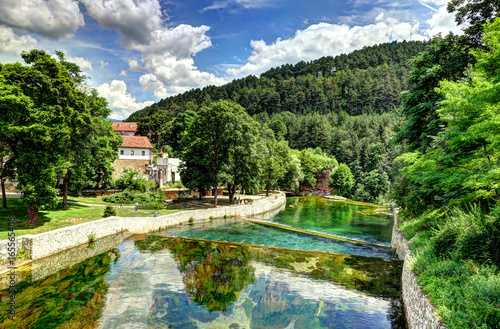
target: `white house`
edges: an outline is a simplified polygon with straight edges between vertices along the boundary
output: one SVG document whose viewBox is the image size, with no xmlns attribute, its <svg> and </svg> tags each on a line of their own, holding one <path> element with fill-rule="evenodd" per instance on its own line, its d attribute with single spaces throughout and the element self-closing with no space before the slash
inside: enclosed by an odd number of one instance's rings
<svg viewBox="0 0 500 329">
<path fill-rule="evenodd" d="M 127 168 L 131 168 L 138 169 L 142 173 L 146 173 L 146 168 L 151 164 L 152 152 L 152 146 L 147 137 L 139 136 L 131 136 L 123 135 L 123 142 L 119 149 L 119 158 L 115 161 L 114 166 L 115 170 L 113 176 L 115 177 L 119 177 L 122 171 Z"/>
</svg>

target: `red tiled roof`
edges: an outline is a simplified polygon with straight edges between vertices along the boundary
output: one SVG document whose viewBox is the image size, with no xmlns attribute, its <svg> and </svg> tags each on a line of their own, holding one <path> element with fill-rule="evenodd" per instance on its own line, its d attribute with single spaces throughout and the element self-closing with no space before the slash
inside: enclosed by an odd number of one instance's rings
<svg viewBox="0 0 500 329">
<path fill-rule="evenodd" d="M 137 123 L 135 122 L 113 122 L 113 127 L 115 132 L 130 131 L 134 132 L 137 131 Z"/>
<path fill-rule="evenodd" d="M 137 136 L 123 136 L 122 135 L 123 139 L 122 147 L 146 148 L 147 148 L 151 149 L 152 147 L 151 143 L 147 137 Z"/>
</svg>

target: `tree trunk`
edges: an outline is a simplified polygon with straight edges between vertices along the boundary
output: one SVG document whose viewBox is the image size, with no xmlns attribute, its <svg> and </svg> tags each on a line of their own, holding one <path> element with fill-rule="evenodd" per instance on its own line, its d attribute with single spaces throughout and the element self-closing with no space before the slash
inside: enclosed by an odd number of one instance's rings
<svg viewBox="0 0 500 329">
<path fill-rule="evenodd" d="M 199 195 L 199 200 L 202 200 L 202 197 L 204 193 L 204 188 L 201 186 L 198 187 Z"/>
<path fill-rule="evenodd" d="M 269 191 L 270 191 L 268 187 L 266 190 L 266 197 L 269 196 Z"/>
<path fill-rule="evenodd" d="M 217 202 L 218 190 L 218 186 L 215 187 L 214 196 L 214 207 L 217 207 Z"/>
<path fill-rule="evenodd" d="M 227 184 L 228 193 L 229 197 L 229 203 L 232 204 L 233 204 L 234 200 L 234 195 L 233 188 L 231 184 Z"/>
<path fill-rule="evenodd" d="M 5 182 L 3 178 L 0 178 L 1 188 L 2 193 L 2 197 L 3 209 L 7 209 L 7 202 L 5 188 Z"/>
<path fill-rule="evenodd" d="M 68 170 L 63 180 L 63 198 L 62 207 L 63 209 L 67 209 L 67 202 L 69 186 L 69 182 L 71 177 L 71 173 L 70 170 Z"/>
<path fill-rule="evenodd" d="M 28 206 L 28 212 L 29 220 L 27 223 L 28 225 L 38 223 L 37 216 L 38 218 L 39 209 L 37 208 L 33 208 L 30 206 Z"/>
</svg>

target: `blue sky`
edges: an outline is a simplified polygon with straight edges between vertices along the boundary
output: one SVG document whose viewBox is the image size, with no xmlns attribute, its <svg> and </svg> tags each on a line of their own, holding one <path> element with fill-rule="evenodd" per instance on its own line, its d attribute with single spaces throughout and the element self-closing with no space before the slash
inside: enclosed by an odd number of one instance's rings
<svg viewBox="0 0 500 329">
<path fill-rule="evenodd" d="M 69 59 L 78 64 L 90 78 L 87 82 L 107 99 L 113 112 L 111 119 L 123 119 L 132 113 L 162 98 L 207 85 L 219 85 L 250 74 L 258 75 L 270 68 L 286 63 L 295 63 L 301 60 L 309 61 L 323 56 L 347 53 L 365 46 L 396 40 L 425 40 L 438 33 L 461 32 L 455 24 L 453 16 L 445 11 L 447 0 L 393 1 L 379 0 L 130 0 L 1 0 L 0 5 L 0 63 L 22 62 L 19 53 L 35 48 L 43 49 L 51 53 L 61 49 Z"/>
</svg>

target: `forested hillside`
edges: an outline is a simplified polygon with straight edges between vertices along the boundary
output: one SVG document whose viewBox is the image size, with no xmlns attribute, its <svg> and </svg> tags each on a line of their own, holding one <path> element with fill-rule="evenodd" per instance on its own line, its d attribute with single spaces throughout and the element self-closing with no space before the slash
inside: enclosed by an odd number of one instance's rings
<svg viewBox="0 0 500 329">
<path fill-rule="evenodd" d="M 411 66 L 411 59 L 428 47 L 428 43 L 418 42 L 392 42 L 362 49 L 347 55 L 324 57 L 308 63 L 287 64 L 264 73 L 259 78 L 252 76 L 237 80 L 220 87 L 211 86 L 201 89 L 197 89 L 165 99 L 130 116 L 127 121 L 138 121 L 139 133 L 151 136 L 151 142 L 158 148 L 180 157 L 183 149 L 181 140 L 196 114 L 206 105 L 219 100 L 229 100 L 242 106 L 265 131 L 269 128 L 273 135 L 271 139 L 283 140 L 291 150 L 317 150 L 316 153 L 331 157 L 348 166 L 353 176 L 352 184 L 342 189 L 344 195 L 360 200 L 375 202 L 385 202 L 394 179 L 392 160 L 401 153 L 401 146 L 389 143 L 401 125 L 401 116 L 397 109 L 401 104 L 401 92 L 408 89 L 407 79 Z M 296 189 L 309 186 L 316 180 L 310 177 L 294 178 L 300 180 L 292 186 Z M 282 187 L 291 187 L 283 181 Z M 311 170 L 302 168 L 306 173 Z M 294 151 L 289 151 L 291 158 Z"/>
<path fill-rule="evenodd" d="M 345 111 L 351 115 L 366 113 L 380 113 L 387 112 L 401 104 L 400 92 L 408 89 L 407 78 L 410 66 L 410 60 L 426 48 L 427 43 L 410 41 L 388 43 L 362 49 L 347 55 L 343 54 L 335 57 L 325 57 L 309 62 L 300 62 L 294 65 L 289 64 L 264 72 L 260 78 L 251 75 L 219 87 L 209 86 L 202 89 L 195 89 L 182 94 L 164 99 L 159 102 L 134 113 L 126 121 L 134 121 L 166 110 L 174 115 L 192 103 L 199 105 L 209 100 L 227 99 L 239 103 L 250 115 L 265 112 L 270 114 L 288 111 L 301 114 L 316 112 L 323 114 Z"/>
</svg>

